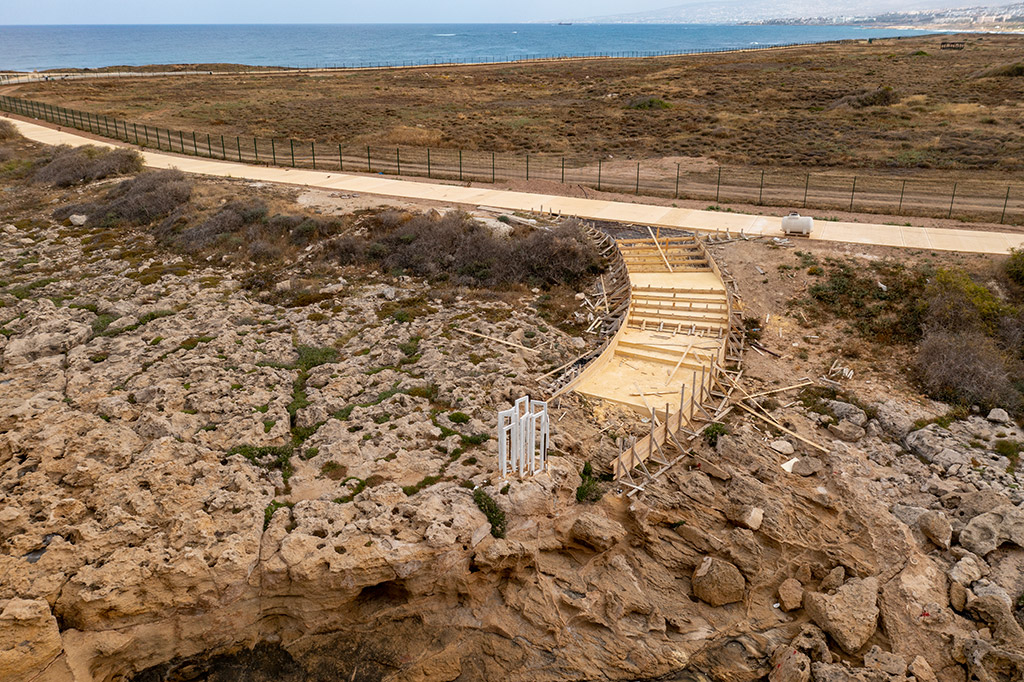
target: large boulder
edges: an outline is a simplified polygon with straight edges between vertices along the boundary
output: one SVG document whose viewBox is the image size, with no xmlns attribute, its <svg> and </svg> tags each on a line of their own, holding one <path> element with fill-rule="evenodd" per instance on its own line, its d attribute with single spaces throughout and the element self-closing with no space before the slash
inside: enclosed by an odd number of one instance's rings
<svg viewBox="0 0 1024 682">
<path fill-rule="evenodd" d="M 616 544 L 625 536 L 626 531 L 618 522 L 599 515 L 587 512 L 582 514 L 574 521 L 570 533 L 572 539 L 589 546 L 599 551 L 604 551 Z"/>
<path fill-rule="evenodd" d="M 773 653 L 771 660 L 771 671 L 768 678 L 770 682 L 809 682 L 811 671 L 811 661 L 805 654 L 788 645 L 780 645 Z"/>
<path fill-rule="evenodd" d="M 845 652 L 853 655 L 866 643 L 876 630 L 879 613 L 877 602 L 878 590 L 877 578 L 872 577 L 861 580 L 853 579 L 838 589 L 833 596 L 817 592 L 804 592 L 804 607 L 812 621 L 828 633 Z"/>
<path fill-rule="evenodd" d="M 971 519 L 959 533 L 959 542 L 963 547 L 980 556 L 985 556 L 1007 541 L 1024 548 L 1024 509 L 1007 505 L 978 515 Z"/>
<path fill-rule="evenodd" d="M 861 427 L 847 420 L 843 419 L 836 424 L 830 424 L 827 429 L 838 439 L 848 442 L 855 442 L 861 440 L 865 435 L 865 430 Z"/>
<path fill-rule="evenodd" d="M 947 517 L 941 511 L 933 510 L 928 510 L 919 516 L 917 520 L 921 532 L 932 542 L 941 549 L 946 550 L 950 548 L 952 533 L 952 527 Z"/>
<path fill-rule="evenodd" d="M 828 406 L 839 420 L 845 420 L 859 427 L 864 427 L 867 422 L 867 415 L 862 409 L 850 403 L 834 400 L 827 401 Z"/>
<path fill-rule="evenodd" d="M 695 569 L 691 580 L 694 594 L 703 601 L 713 606 L 719 606 L 743 600 L 745 588 L 745 579 L 737 567 L 729 562 L 713 557 L 705 557 L 699 566 Z"/>
<path fill-rule="evenodd" d="M 902 677 L 905 675 L 907 668 L 907 662 L 902 656 L 882 650 L 878 645 L 874 645 L 864 656 L 864 666 L 869 669 L 876 670 L 891 676 Z"/>
<path fill-rule="evenodd" d="M 999 408 L 995 408 L 988 413 L 987 418 L 989 421 L 1000 424 L 1004 424 L 1010 422 L 1010 417 L 1006 410 Z"/>
<path fill-rule="evenodd" d="M 0 613 L 0 679 L 12 682 L 35 679 L 44 668 L 59 655 L 63 647 L 57 623 L 46 601 L 40 600 L 30 600 L 14 598 L 8 601 Z"/>
<path fill-rule="evenodd" d="M 787 612 L 795 610 L 801 607 L 803 598 L 804 591 L 801 582 L 794 578 L 790 578 L 782 582 L 778 589 L 779 602 L 782 610 Z"/>
</svg>

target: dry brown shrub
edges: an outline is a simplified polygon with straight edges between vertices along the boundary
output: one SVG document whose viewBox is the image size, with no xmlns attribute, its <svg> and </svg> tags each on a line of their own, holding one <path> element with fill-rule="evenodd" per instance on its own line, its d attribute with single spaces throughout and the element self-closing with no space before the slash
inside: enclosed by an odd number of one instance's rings
<svg viewBox="0 0 1024 682">
<path fill-rule="evenodd" d="M 73 148 L 64 145 L 54 148 L 51 156 L 42 162 L 33 175 L 33 181 L 60 187 L 65 187 L 115 176 L 136 173 L 142 170 L 142 157 L 133 150 L 120 148 L 112 149 L 103 149 L 89 145 Z"/>
<path fill-rule="evenodd" d="M 987 408 L 1002 407 L 1012 410 L 1018 409 L 1021 397 L 1011 382 L 1007 358 L 993 339 L 977 331 L 948 331 L 932 330 L 926 334 L 918 350 L 917 366 L 924 387 L 932 397 L 951 403 L 966 405 L 977 404 Z"/>
<path fill-rule="evenodd" d="M 54 219 L 62 220 L 77 212 L 88 216 L 88 225 L 96 226 L 148 225 L 171 214 L 188 202 L 192 191 L 192 184 L 181 171 L 165 170 L 144 173 L 134 178 L 122 181 L 105 195 L 102 200 L 93 203 L 66 205 L 54 211 Z"/>
<path fill-rule="evenodd" d="M 19 134 L 16 127 L 10 121 L 6 120 L 0 119 L 0 141 L 4 141 L 16 138 Z"/>
</svg>

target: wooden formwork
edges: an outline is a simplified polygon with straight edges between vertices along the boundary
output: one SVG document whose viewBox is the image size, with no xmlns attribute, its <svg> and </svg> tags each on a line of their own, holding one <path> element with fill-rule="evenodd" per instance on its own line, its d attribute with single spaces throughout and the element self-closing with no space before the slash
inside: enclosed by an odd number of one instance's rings
<svg viewBox="0 0 1024 682">
<path fill-rule="evenodd" d="M 569 390 L 627 406 L 650 418 L 651 434 L 625 447 L 612 465 L 616 480 L 629 481 L 635 468 L 647 473 L 648 461 L 664 467 L 670 464 L 668 451 L 680 451 L 689 434 L 699 433 L 699 425 L 714 420 L 717 410 L 708 403 L 723 368 L 739 354 L 734 331 L 736 318 L 735 297 L 725 276 L 701 240 L 694 237 L 657 238 L 650 229 L 651 239 L 614 240 L 606 234 L 586 225 L 588 234 L 611 265 L 599 291 L 589 292 L 587 298 L 596 300 L 595 311 L 604 313 L 591 326 L 611 335 L 601 347 L 579 361 L 558 381 L 552 399 Z"/>
</svg>

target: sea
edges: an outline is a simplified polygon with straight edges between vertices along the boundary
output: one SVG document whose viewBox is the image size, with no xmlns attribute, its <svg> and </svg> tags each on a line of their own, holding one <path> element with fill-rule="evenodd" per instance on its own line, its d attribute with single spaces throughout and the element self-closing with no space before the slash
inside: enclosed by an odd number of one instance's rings
<svg viewBox="0 0 1024 682">
<path fill-rule="evenodd" d="M 853 26 L 789 26 L 669 24 L 330 24 L 261 25 L 88 25 L 66 26 L 0 26 L 0 71 L 29 71 L 67 68 L 218 63 L 305 68 L 503 61 L 532 58 L 595 55 L 622 56 L 764 47 L 775 45 L 917 35 L 926 31 L 868 28 Z"/>
</svg>

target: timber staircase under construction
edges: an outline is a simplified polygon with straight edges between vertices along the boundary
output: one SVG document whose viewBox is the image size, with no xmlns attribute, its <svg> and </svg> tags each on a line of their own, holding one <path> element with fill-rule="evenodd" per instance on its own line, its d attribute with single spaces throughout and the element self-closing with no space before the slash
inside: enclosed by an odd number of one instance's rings
<svg viewBox="0 0 1024 682">
<path fill-rule="evenodd" d="M 625 405 L 650 418 L 651 434 L 639 441 L 620 444 L 620 456 L 611 464 L 616 479 L 635 490 L 642 489 L 632 477 L 637 468 L 647 476 L 657 476 L 647 469 L 648 462 L 666 469 L 685 455 L 680 441 L 699 435 L 701 424 L 713 422 L 719 409 L 712 404 L 734 380 L 724 365 L 738 360 L 742 344 L 737 301 L 729 286 L 731 280 L 723 275 L 702 241 L 693 236 L 658 238 L 613 240 L 604 233 L 590 228 L 591 235 L 613 263 L 608 279 L 613 285 L 614 302 L 609 302 L 604 279 L 601 283 L 605 315 L 601 331 L 614 334 L 601 349 L 599 355 L 562 386 L 555 395 L 571 390 L 590 397 Z M 679 450 L 674 461 L 666 454 L 668 449 Z"/>
</svg>

